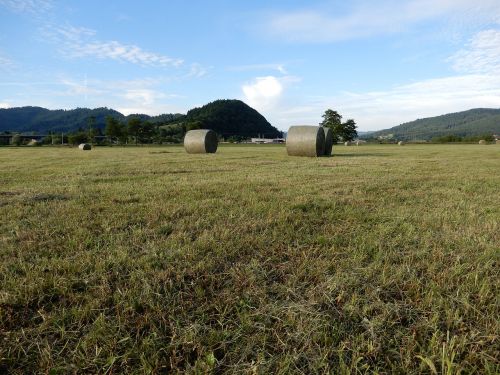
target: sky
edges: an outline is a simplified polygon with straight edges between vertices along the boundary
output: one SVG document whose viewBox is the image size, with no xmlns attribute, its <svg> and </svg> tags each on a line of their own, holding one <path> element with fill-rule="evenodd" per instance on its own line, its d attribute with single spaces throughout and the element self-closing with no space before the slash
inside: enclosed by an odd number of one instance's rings
<svg viewBox="0 0 500 375">
<path fill-rule="evenodd" d="M 500 0 L 407 0 L 301 1 L 169 0 L 117 1 L 0 0 L 0 109 L 30 105 L 58 109 L 110 107 L 125 114 L 142 113 L 153 115 L 164 113 L 182 113 L 217 99 L 240 99 L 263 114 L 275 127 L 286 131 L 291 125 L 304 124 L 317 125 L 326 109 L 337 110 L 345 119 L 353 118 L 361 131 L 384 129 L 416 119 L 481 107 L 500 108 Z"/>
</svg>

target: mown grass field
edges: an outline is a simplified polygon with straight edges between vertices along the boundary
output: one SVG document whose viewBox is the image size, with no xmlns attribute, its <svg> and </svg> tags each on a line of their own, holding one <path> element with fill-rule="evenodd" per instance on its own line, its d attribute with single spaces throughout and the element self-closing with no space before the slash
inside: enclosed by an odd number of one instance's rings
<svg viewBox="0 0 500 375">
<path fill-rule="evenodd" d="M 334 158 L 288 158 L 284 146 L 221 146 L 216 155 L 187 155 L 181 147 L 96 148 L 87 153 L 74 148 L 0 148 L 0 371 L 14 373 L 259 373 L 327 373 L 494 374 L 500 372 L 499 344 L 500 326 L 500 145 L 387 145 L 334 148 Z"/>
</svg>

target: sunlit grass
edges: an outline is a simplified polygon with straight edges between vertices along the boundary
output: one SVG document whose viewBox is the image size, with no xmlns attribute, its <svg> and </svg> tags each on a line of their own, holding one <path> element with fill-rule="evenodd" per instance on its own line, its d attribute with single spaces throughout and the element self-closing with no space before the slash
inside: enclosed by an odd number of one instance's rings
<svg viewBox="0 0 500 375">
<path fill-rule="evenodd" d="M 96 148 L 89 152 L 71 148 L 0 148 L 0 372 L 97 372 L 336 373 L 376 372 L 387 373 L 499 373 L 499 365 L 500 145 L 338 146 L 332 158 L 288 158 L 284 146 L 222 146 L 215 155 L 187 155 L 181 147 Z"/>
</svg>

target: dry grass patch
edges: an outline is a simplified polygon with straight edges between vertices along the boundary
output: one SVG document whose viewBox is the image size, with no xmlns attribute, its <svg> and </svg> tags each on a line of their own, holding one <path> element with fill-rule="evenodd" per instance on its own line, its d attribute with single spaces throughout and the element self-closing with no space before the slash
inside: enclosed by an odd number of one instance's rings
<svg viewBox="0 0 500 375">
<path fill-rule="evenodd" d="M 402 154 L 394 145 L 336 149 L 333 158 L 288 158 L 284 146 L 221 146 L 216 155 L 187 155 L 182 147 L 94 148 L 90 154 L 64 148 L 0 148 L 0 272 L 0 372 L 20 373 L 162 373 L 460 373 L 498 373 L 499 307 L 500 207 L 492 202 L 500 187 L 499 148 L 468 145 L 408 145 Z M 46 197 L 26 205 L 25 198 Z"/>
</svg>

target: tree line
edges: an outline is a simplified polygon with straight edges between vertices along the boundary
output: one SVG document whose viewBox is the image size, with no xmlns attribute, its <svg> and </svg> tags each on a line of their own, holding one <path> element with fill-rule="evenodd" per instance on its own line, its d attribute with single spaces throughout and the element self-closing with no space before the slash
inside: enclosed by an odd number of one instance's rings
<svg viewBox="0 0 500 375">
<path fill-rule="evenodd" d="M 180 143 L 188 130 L 201 128 L 202 124 L 198 122 L 184 123 L 179 123 L 174 125 L 166 126 L 160 123 L 154 123 L 140 117 L 130 117 L 124 121 L 108 115 L 105 120 L 105 125 L 104 129 L 95 126 L 95 118 L 89 117 L 87 129 L 79 128 L 77 131 L 68 133 L 64 140 L 61 139 L 61 134 L 55 133 L 50 135 L 43 143 L 49 143 L 57 144 L 62 142 L 66 142 L 72 144 L 89 143 L 106 144 L 141 144 L 164 143 Z"/>
</svg>

